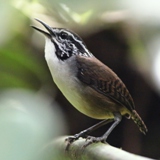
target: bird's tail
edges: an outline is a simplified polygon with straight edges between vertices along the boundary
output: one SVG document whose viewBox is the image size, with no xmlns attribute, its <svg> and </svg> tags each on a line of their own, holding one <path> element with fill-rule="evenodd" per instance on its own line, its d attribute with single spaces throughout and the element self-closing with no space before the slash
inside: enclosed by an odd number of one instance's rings
<svg viewBox="0 0 160 160">
<path fill-rule="evenodd" d="M 141 118 L 135 110 L 133 110 L 132 113 L 131 117 L 134 122 L 138 127 L 140 131 L 144 134 L 146 134 L 146 133 L 148 130 L 145 124 Z"/>
</svg>

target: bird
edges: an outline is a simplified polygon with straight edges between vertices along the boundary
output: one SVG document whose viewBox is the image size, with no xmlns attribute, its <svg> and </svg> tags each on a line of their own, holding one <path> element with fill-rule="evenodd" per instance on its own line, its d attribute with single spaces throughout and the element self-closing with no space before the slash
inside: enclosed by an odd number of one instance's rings
<svg viewBox="0 0 160 160">
<path fill-rule="evenodd" d="M 36 30 L 41 33 L 45 36 L 45 58 L 50 71 L 54 82 L 62 93 L 71 104 L 79 111 L 89 117 L 96 119 L 101 120 L 100 122 L 74 135 L 67 138 L 66 141 L 70 144 L 81 137 L 86 137 L 86 142 L 85 146 L 95 143 L 101 142 L 105 143 L 108 137 L 115 127 L 119 124 L 123 117 L 130 119 L 132 119 L 142 133 L 146 134 L 148 130 L 144 122 L 135 109 L 135 105 L 133 99 L 126 86 L 113 70 L 96 58 L 88 49 L 81 37 L 72 31 L 64 28 L 57 28 L 51 27 L 43 21 L 36 19 L 46 30 L 46 31 L 34 26 L 30 26 Z M 97 137 L 89 136 L 91 132 L 111 122 L 113 123 L 108 130 L 101 136 Z"/>
</svg>

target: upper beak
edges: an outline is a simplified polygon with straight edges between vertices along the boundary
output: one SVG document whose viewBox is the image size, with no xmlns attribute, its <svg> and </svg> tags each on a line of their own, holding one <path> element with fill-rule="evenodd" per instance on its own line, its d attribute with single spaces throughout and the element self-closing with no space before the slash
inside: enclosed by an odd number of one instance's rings
<svg viewBox="0 0 160 160">
<path fill-rule="evenodd" d="M 52 28 L 42 21 L 38 19 L 34 19 L 36 20 L 42 24 L 48 31 L 49 33 L 46 32 L 34 26 L 30 26 L 33 28 L 44 34 L 46 37 L 51 38 L 51 34 L 52 36 L 54 34 L 52 30 Z"/>
</svg>

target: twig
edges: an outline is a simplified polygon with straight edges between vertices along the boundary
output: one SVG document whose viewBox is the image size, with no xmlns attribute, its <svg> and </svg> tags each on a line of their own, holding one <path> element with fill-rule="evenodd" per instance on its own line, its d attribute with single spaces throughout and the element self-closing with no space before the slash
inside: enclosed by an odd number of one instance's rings
<svg viewBox="0 0 160 160">
<path fill-rule="evenodd" d="M 77 140 L 71 144 L 68 150 L 66 151 L 67 142 L 64 140 L 68 137 L 61 137 L 52 142 L 52 143 L 57 151 L 58 155 L 58 156 L 57 160 L 59 159 L 60 160 L 154 160 L 149 158 L 148 158 L 137 155 L 130 153 L 118 148 L 116 148 L 108 144 L 99 143 L 93 144 L 90 145 L 85 148 L 83 148 L 83 146 L 85 143 L 86 142 L 85 139 L 79 138 L 81 139 Z"/>
</svg>

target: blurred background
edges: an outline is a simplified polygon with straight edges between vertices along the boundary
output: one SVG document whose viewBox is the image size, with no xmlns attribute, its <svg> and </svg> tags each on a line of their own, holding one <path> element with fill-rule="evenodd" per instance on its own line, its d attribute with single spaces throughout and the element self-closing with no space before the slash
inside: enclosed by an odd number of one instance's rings
<svg viewBox="0 0 160 160">
<path fill-rule="evenodd" d="M 160 158 L 160 154 L 159 150 L 160 146 L 160 8 L 160 2 L 155 0 L 150 1 L 126 0 L 113 1 L 109 0 L 87 0 L 76 1 L 74 0 L 12 0 L 8 1 L 0 0 L 0 17 L 1 21 L 0 30 L 1 34 L 0 39 L 0 143 L 0 155 L 1 159 L 10 160 L 16 159 L 16 160 L 33 158 L 35 153 L 39 151 L 56 137 L 67 134 L 74 134 L 98 122 L 99 121 L 86 117 L 73 108 L 63 96 L 55 85 L 49 72 L 44 56 L 44 37 L 30 27 L 32 25 L 42 28 L 38 22 L 33 19 L 36 18 L 42 20 L 51 26 L 67 28 L 76 32 L 83 38 L 90 51 L 99 59 L 115 71 L 126 85 L 134 99 L 137 111 L 145 122 L 149 130 L 146 136 L 141 134 L 133 122 L 124 118 L 120 124 L 108 138 L 108 143 L 112 145 L 133 153 L 138 154 L 152 158 Z M 109 126 L 108 124 L 91 135 L 99 136 L 103 134 Z"/>
</svg>

